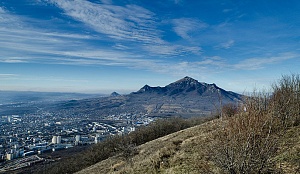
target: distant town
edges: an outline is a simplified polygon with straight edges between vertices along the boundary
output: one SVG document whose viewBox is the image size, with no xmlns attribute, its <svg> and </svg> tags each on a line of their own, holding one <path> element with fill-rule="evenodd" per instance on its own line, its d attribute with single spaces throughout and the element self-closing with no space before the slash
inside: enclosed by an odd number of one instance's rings
<svg viewBox="0 0 300 174">
<path fill-rule="evenodd" d="M 38 112 L 34 114 L 14 115 L 7 115 L 0 118 L 1 125 L 0 126 L 0 158 L 2 162 L 0 172 L 16 169 L 45 160 L 38 156 L 38 155 L 62 150 L 76 146 L 88 145 L 97 143 L 103 140 L 109 136 L 126 134 L 132 132 L 139 126 L 148 124 L 154 120 L 154 118 L 142 113 L 140 114 L 124 113 L 116 115 L 110 115 L 98 117 L 98 119 L 92 118 L 86 115 L 73 115 L 69 113 L 62 113 Z M 7 162 L 12 160 L 15 162 Z"/>
</svg>

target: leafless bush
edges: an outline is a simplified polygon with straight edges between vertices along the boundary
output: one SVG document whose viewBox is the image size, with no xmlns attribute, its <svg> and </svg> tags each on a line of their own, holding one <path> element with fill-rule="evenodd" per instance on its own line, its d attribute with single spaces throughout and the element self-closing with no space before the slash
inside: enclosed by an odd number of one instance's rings
<svg viewBox="0 0 300 174">
<path fill-rule="evenodd" d="M 232 103 L 228 103 L 228 104 L 223 105 L 222 110 L 224 116 L 227 117 L 231 117 L 238 113 L 238 107 L 237 105 Z"/>
<path fill-rule="evenodd" d="M 126 161 L 131 161 L 132 157 L 138 154 L 139 153 L 137 149 L 135 144 L 125 144 L 120 147 L 122 153 L 122 157 L 125 158 Z"/>
<path fill-rule="evenodd" d="M 265 93 L 254 93 L 254 95 L 246 99 L 245 107 L 247 111 L 242 111 L 234 116 L 227 118 L 222 124 L 221 130 L 214 134 L 214 139 L 210 147 L 211 159 L 223 172 L 232 174 L 243 173 L 266 173 L 272 169 L 275 169 L 272 159 L 276 154 L 278 141 L 276 135 L 278 122 L 276 118 L 274 118 L 270 112 L 268 102 L 269 104 L 269 96 Z"/>
<path fill-rule="evenodd" d="M 272 85 L 274 92 L 272 99 L 273 106 L 274 110 L 274 116 L 278 117 L 281 121 L 284 126 L 286 127 L 299 125 L 300 123 L 300 78 L 299 74 L 295 75 L 296 74 L 293 74 L 289 76 L 285 75 L 276 83 Z"/>
<path fill-rule="evenodd" d="M 279 135 L 285 132 L 290 127 L 300 124 L 300 75 L 292 75 L 290 76 L 284 76 L 276 83 L 272 85 L 273 93 L 265 92 L 255 92 L 249 97 L 245 97 L 245 102 L 239 112 L 234 114 L 231 107 L 223 109 L 223 114 L 231 115 L 232 117 L 226 118 L 222 124 L 220 131 L 216 131 L 210 146 L 211 159 L 223 172 L 232 174 L 241 173 L 270 173 L 271 170 L 273 173 L 277 170 L 272 159 L 277 153 L 277 149 L 279 141 Z"/>
</svg>

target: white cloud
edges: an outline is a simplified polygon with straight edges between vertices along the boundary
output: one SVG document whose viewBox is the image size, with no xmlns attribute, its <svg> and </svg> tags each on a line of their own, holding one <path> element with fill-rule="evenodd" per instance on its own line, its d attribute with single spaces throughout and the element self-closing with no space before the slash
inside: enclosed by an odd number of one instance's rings
<svg viewBox="0 0 300 174">
<path fill-rule="evenodd" d="M 185 39 L 190 39 L 190 35 L 194 32 L 201 30 L 208 27 L 208 25 L 207 24 L 196 19 L 188 18 L 180 18 L 178 19 L 173 19 L 173 21 L 172 21 L 174 26 L 173 29 L 177 35 Z"/>
<path fill-rule="evenodd" d="M 18 76 L 20 75 L 16 74 L 0 74 L 0 79 L 3 80 L 13 80 L 18 79 Z"/>
<path fill-rule="evenodd" d="M 160 38 L 160 31 L 157 30 L 155 26 L 155 14 L 148 10 L 142 7 L 135 5 L 127 5 L 123 7 L 122 6 L 97 4 L 89 2 L 90 1 L 80 0 L 73 1 L 67 0 L 51 0 L 55 5 L 64 10 L 65 14 L 79 21 L 80 21 L 94 29 L 96 31 L 106 35 L 111 38 L 119 40 L 123 40 L 140 41 L 149 43 L 158 42 L 163 42 Z"/>
<path fill-rule="evenodd" d="M 136 57 L 143 57 L 156 55 L 161 56 L 180 56 L 192 54 L 200 55 L 202 49 L 198 46 L 194 46 L 174 45 L 162 40 L 160 35 L 161 31 L 156 28 L 155 14 L 144 8 L 134 5 L 121 6 L 92 3 L 88 1 L 77 0 L 73 1 L 67 0 L 50 0 L 49 2 L 53 3 L 64 11 L 65 14 L 84 23 L 96 31 L 109 37 L 108 39 L 98 34 L 96 39 L 94 35 L 73 33 L 69 33 L 53 28 L 38 28 L 32 24 L 44 22 L 38 19 L 21 16 L 6 11 L 1 8 L 0 13 L 4 13 L 0 17 L 0 39 L 1 50 L 0 62 L 7 63 L 16 63 L 27 62 L 59 64 L 63 63 L 74 64 L 80 64 L 115 65 L 132 67 L 130 63 L 134 64 Z M 90 45 L 91 41 L 100 40 L 106 42 L 115 42 L 115 46 L 111 46 Z M 48 5 L 43 0 L 42 5 Z M 51 21 L 55 26 L 55 21 Z M 134 51 L 131 53 L 125 51 L 127 51 Z"/>
<path fill-rule="evenodd" d="M 227 49 L 231 48 L 233 46 L 235 42 L 234 40 L 229 40 L 226 42 L 224 42 L 217 46 L 216 48 L 220 48 Z"/>
<path fill-rule="evenodd" d="M 102 0 L 100 1 L 104 4 L 112 4 L 113 3 L 112 0 Z"/>
<path fill-rule="evenodd" d="M 205 66 L 210 66 L 214 68 L 212 69 L 226 68 L 229 66 L 227 65 L 225 60 L 218 56 L 214 56 L 212 57 L 207 57 L 205 58 L 201 61 L 194 62 L 196 63 L 194 64 Z"/>
<path fill-rule="evenodd" d="M 8 77 L 17 76 L 19 75 L 13 74 L 0 74 L 0 77 Z"/>
<path fill-rule="evenodd" d="M 0 8 L 0 13 L 5 13 L 4 9 L 1 7 Z"/>
<path fill-rule="evenodd" d="M 199 55 L 200 54 L 202 49 L 201 47 L 191 46 L 174 45 L 168 44 L 163 44 L 161 45 L 144 45 L 144 49 L 152 53 L 153 54 L 158 55 L 175 56 L 181 56 L 192 53 L 193 54 Z"/>
<path fill-rule="evenodd" d="M 287 60 L 299 58 L 300 56 L 296 54 L 292 53 L 284 53 L 280 55 L 267 58 L 252 58 L 246 59 L 235 64 L 230 63 L 223 58 L 217 56 L 211 57 L 207 57 L 203 58 L 199 61 L 192 61 L 170 62 L 146 62 L 144 67 L 151 70 L 162 73 L 171 74 L 176 76 L 184 74 L 193 76 L 197 77 L 198 75 L 203 77 L 208 74 L 212 75 L 218 73 L 225 72 L 229 70 L 256 70 L 262 68 L 267 65 L 273 64 L 277 64 Z"/>
<path fill-rule="evenodd" d="M 13 58 L 3 58 L 1 59 L 0 57 L 0 62 L 5 63 L 23 63 L 27 62 L 27 61 L 23 59 Z"/>
<path fill-rule="evenodd" d="M 292 53 L 285 53 L 278 56 L 274 56 L 266 58 L 253 58 L 245 59 L 234 65 L 232 66 L 236 69 L 251 70 L 261 69 L 266 65 L 279 63 L 286 60 L 298 58 L 300 57 L 300 55 L 299 55 Z"/>
<path fill-rule="evenodd" d="M 179 56 L 187 54 L 199 54 L 202 49 L 198 46 L 194 46 L 172 45 L 161 38 L 161 31 L 155 27 L 159 24 L 155 20 L 156 18 L 154 13 L 142 7 L 135 5 L 120 6 L 109 4 L 99 4 L 81 0 L 72 1 L 68 0 L 51 0 L 49 1 L 63 10 L 65 14 L 87 25 L 96 31 L 105 35 L 106 36 L 115 40 L 103 38 L 105 41 L 114 42 L 126 43 L 124 44 L 115 44 L 112 48 L 119 50 L 129 50 L 133 45 L 139 53 L 144 52 L 141 54 L 152 54 L 168 56 Z M 59 35 L 61 33 L 48 33 L 47 37 L 52 35 L 49 34 L 54 34 L 55 40 Z M 191 22 L 190 27 L 195 25 L 196 20 L 186 19 Z M 124 45 L 129 42 L 130 42 L 130 47 Z M 189 28 L 186 32 L 191 31 Z M 77 37 L 72 35 L 69 37 Z M 82 38 L 82 35 L 77 36 Z"/>
<path fill-rule="evenodd" d="M 10 26 L 12 21 L 13 23 L 14 21 L 14 25 L 16 24 L 15 21 L 16 22 L 15 18 L 8 13 L 10 12 L 6 11 L 3 7 L 0 7 L 0 26 L 8 26 L 6 25 Z"/>
<path fill-rule="evenodd" d="M 41 35 L 50 36 L 48 37 L 53 37 L 58 38 L 56 37 L 64 38 L 79 39 L 91 39 L 92 37 L 88 35 L 80 34 L 63 33 L 54 32 L 50 33 L 52 32 L 48 32 L 44 33 L 38 33 Z"/>
<path fill-rule="evenodd" d="M 129 47 L 125 45 L 117 43 L 117 45 L 116 43 L 113 47 L 119 50 L 125 50 L 129 49 Z"/>
</svg>

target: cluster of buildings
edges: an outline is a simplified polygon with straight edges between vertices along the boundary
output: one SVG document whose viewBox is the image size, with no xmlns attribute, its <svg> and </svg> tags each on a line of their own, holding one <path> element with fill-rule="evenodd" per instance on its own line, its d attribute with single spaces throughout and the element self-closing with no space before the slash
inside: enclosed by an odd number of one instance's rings
<svg viewBox="0 0 300 174">
<path fill-rule="evenodd" d="M 147 125 L 155 119 L 145 114 L 138 114 L 124 113 L 116 115 L 101 116 L 92 118 L 84 115 L 75 115 L 63 113 L 50 113 L 41 111 L 35 114 L 9 115 L 0 116 L 0 160 L 3 161 L 12 160 L 18 158 L 52 152 L 74 147 L 74 146 L 94 144 L 99 142 L 112 135 L 129 133 L 135 130 L 139 125 Z"/>
</svg>

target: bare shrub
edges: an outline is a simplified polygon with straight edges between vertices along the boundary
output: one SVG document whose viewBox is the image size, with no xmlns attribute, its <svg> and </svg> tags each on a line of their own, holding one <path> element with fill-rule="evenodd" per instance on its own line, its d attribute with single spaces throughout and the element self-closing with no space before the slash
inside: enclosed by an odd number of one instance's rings
<svg viewBox="0 0 300 174">
<path fill-rule="evenodd" d="M 224 116 L 227 117 L 231 117 L 238 113 L 238 106 L 232 103 L 228 103 L 228 104 L 223 105 L 222 110 Z"/>
<path fill-rule="evenodd" d="M 272 85 L 274 92 L 272 99 L 273 108 L 274 112 L 274 116 L 280 118 L 282 124 L 286 127 L 299 125 L 300 123 L 300 78 L 299 74 L 295 75 L 296 74 L 293 74 L 289 76 L 288 75 L 282 76 L 282 78 L 276 83 Z"/>
<path fill-rule="evenodd" d="M 231 107 L 223 108 L 223 115 L 231 115 L 232 117 L 226 118 L 221 124 L 220 130 L 215 132 L 210 147 L 211 160 L 225 173 L 229 173 L 233 174 L 240 173 L 276 173 L 280 169 L 276 169 L 273 159 L 277 154 L 278 145 L 280 141 L 279 136 L 283 134 L 292 126 L 296 126 L 300 124 L 300 76 L 293 74 L 289 76 L 284 76 L 276 83 L 272 85 L 273 92 L 254 92 L 251 96 L 244 99 L 244 104 L 238 113 L 233 113 Z"/>
<path fill-rule="evenodd" d="M 215 132 L 210 148 L 211 159 L 223 172 L 232 174 L 243 173 L 267 173 L 271 170 L 275 169 L 272 159 L 276 154 L 278 141 L 276 134 L 278 126 L 277 127 L 278 122 L 269 111 L 269 98 L 267 93 L 255 93 L 252 97 L 247 98 L 245 105 L 247 109 L 246 112 L 241 112 L 232 117 L 227 118 L 223 123 L 220 131 Z"/>
<path fill-rule="evenodd" d="M 120 147 L 122 153 L 122 157 L 126 159 L 124 160 L 131 162 L 132 157 L 138 154 L 139 153 L 137 149 L 135 144 L 125 144 Z"/>
<path fill-rule="evenodd" d="M 271 135 L 272 129 L 272 120 L 267 119 L 262 121 L 259 117 L 253 118 L 246 116 L 238 116 L 240 117 L 230 118 L 223 132 L 217 135 L 217 139 L 215 143 L 213 156 L 213 160 L 216 164 L 218 166 L 229 173 L 263 173 L 273 166 L 271 158 L 275 156 L 276 152 L 276 148 L 277 142 L 275 137 Z"/>
</svg>

